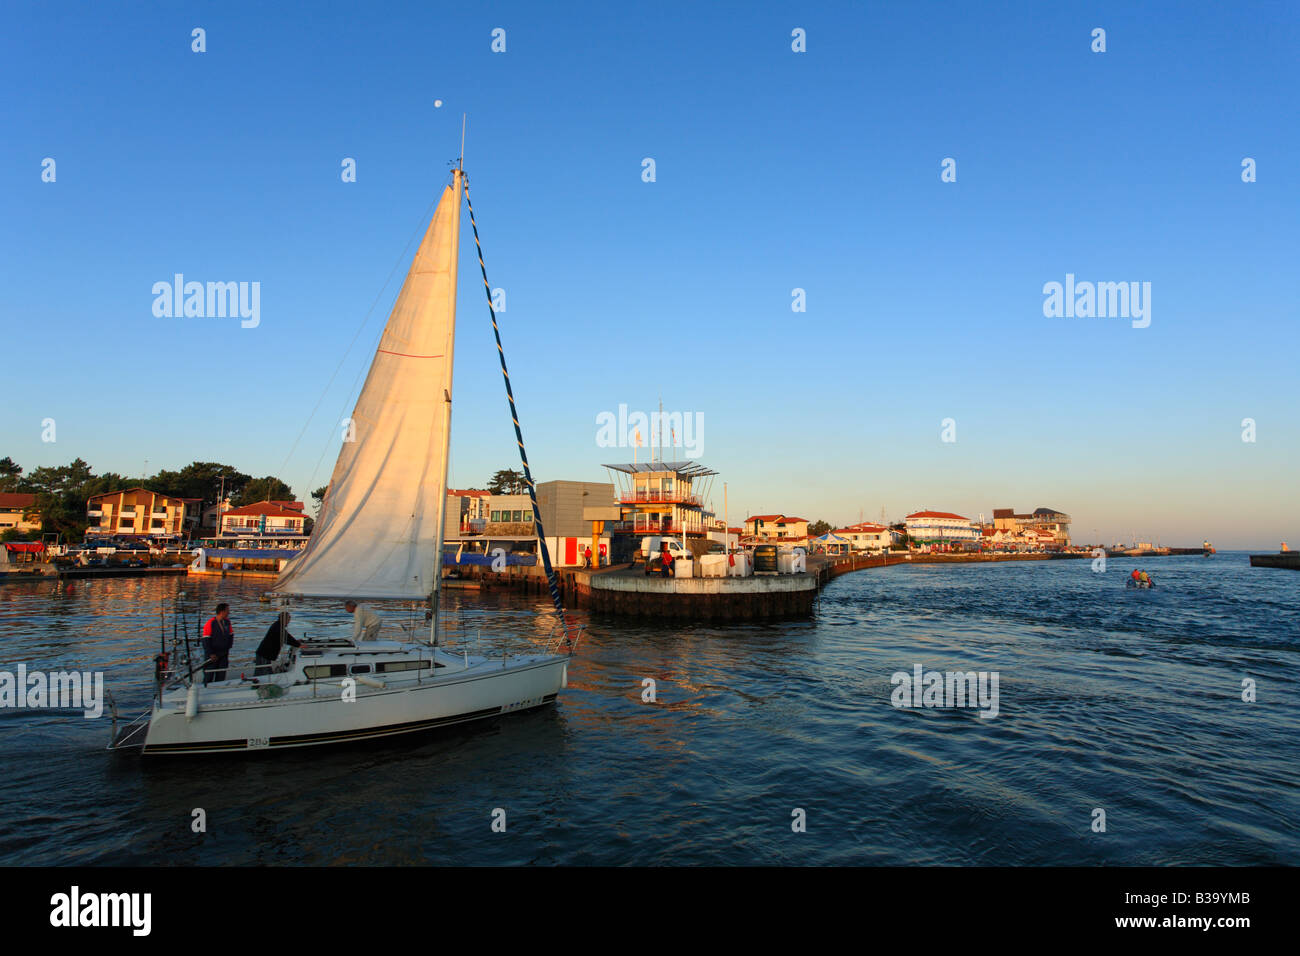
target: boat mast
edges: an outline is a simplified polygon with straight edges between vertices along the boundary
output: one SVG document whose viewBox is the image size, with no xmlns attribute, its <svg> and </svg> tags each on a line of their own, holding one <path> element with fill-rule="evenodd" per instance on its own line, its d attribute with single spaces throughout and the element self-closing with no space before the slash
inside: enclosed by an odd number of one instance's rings
<svg viewBox="0 0 1300 956">
<path fill-rule="evenodd" d="M 451 384 L 454 368 L 455 308 L 458 267 L 459 221 L 460 202 L 463 188 L 463 158 L 465 118 L 463 113 L 461 153 L 453 173 L 455 197 L 450 268 L 450 291 L 452 310 L 448 358 L 448 386 L 443 395 L 444 409 L 441 492 L 438 500 L 432 586 L 430 600 L 431 613 L 429 642 L 431 646 L 438 646 L 440 600 L 448 488 L 450 437 L 452 410 Z"/>
</svg>

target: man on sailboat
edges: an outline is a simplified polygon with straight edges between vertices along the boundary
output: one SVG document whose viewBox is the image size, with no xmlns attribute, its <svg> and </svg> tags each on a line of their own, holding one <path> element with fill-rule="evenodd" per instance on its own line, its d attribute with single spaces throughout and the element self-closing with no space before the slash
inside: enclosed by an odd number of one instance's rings
<svg viewBox="0 0 1300 956">
<path fill-rule="evenodd" d="M 289 611 L 283 611 L 269 628 L 255 655 L 255 677 L 272 673 L 272 667 L 278 659 L 284 642 L 294 647 L 301 647 L 302 643 L 286 631 L 291 615 Z"/>
<path fill-rule="evenodd" d="M 204 684 L 226 680 L 230 649 L 233 645 L 233 628 L 229 620 L 229 605 L 223 602 L 217 605 L 213 617 L 204 625 L 201 644 L 205 655 L 204 670 Z"/>
<path fill-rule="evenodd" d="M 376 613 L 366 605 L 360 605 L 355 601 L 350 599 L 344 602 L 346 610 L 354 615 L 352 638 L 353 642 L 377 640 L 382 622 Z"/>
</svg>

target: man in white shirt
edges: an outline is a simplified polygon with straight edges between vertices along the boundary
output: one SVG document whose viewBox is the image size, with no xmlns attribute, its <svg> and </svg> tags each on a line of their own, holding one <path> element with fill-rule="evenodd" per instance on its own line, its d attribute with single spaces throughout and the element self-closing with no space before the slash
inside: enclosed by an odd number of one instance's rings
<svg viewBox="0 0 1300 956">
<path fill-rule="evenodd" d="M 353 642 L 377 640 L 382 622 L 376 613 L 366 605 L 360 605 L 350 599 L 344 602 L 346 610 L 354 616 L 352 638 Z"/>
</svg>

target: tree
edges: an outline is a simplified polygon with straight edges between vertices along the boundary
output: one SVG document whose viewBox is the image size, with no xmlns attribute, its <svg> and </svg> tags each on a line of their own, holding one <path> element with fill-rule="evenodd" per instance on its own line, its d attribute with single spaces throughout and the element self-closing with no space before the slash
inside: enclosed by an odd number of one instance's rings
<svg viewBox="0 0 1300 956">
<path fill-rule="evenodd" d="M 818 520 L 809 525 L 808 531 L 810 535 L 815 537 L 823 535 L 833 530 L 833 526 L 828 522 L 824 520 Z"/>
<path fill-rule="evenodd" d="M 328 489 L 328 485 L 319 487 L 310 494 L 315 503 L 315 511 L 316 517 L 319 517 L 325 495 Z"/>
<path fill-rule="evenodd" d="M 496 495 L 511 494 L 524 494 L 527 489 L 522 471 L 503 469 L 496 472 L 489 481 L 487 490 L 491 493 Z"/>
<path fill-rule="evenodd" d="M 232 504 L 237 507 L 263 501 L 276 500 L 292 500 L 293 496 L 292 488 L 281 480 L 273 476 L 249 480 L 232 500 Z"/>
<path fill-rule="evenodd" d="M 223 481 L 225 494 L 232 497 L 239 495 L 250 480 L 250 476 L 229 465 L 213 462 L 199 462 L 195 461 L 178 471 L 162 470 L 142 483 L 158 493 L 177 497 L 201 499 L 205 505 L 216 502 L 221 492 Z"/>
<path fill-rule="evenodd" d="M 70 542 L 83 539 L 87 523 L 87 499 L 93 495 L 129 486 L 122 476 L 112 472 L 96 477 L 88 463 L 78 457 L 68 465 L 36 468 L 20 481 L 19 490 L 36 494 L 36 505 L 41 513 L 45 532 L 63 534 Z"/>
<path fill-rule="evenodd" d="M 0 458 L 0 491 L 9 492 L 16 491 L 19 486 L 23 469 L 9 457 Z"/>
</svg>

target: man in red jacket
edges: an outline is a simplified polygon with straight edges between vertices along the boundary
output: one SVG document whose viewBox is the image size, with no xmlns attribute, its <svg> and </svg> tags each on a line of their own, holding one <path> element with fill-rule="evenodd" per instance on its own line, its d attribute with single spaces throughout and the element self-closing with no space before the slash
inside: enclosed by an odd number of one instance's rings
<svg viewBox="0 0 1300 956">
<path fill-rule="evenodd" d="M 202 645 L 205 656 L 204 667 L 204 685 L 216 681 L 224 681 L 229 663 L 229 653 L 233 644 L 233 628 L 229 620 L 229 606 L 225 603 L 219 603 L 216 607 L 215 614 L 204 626 L 202 634 Z"/>
</svg>

